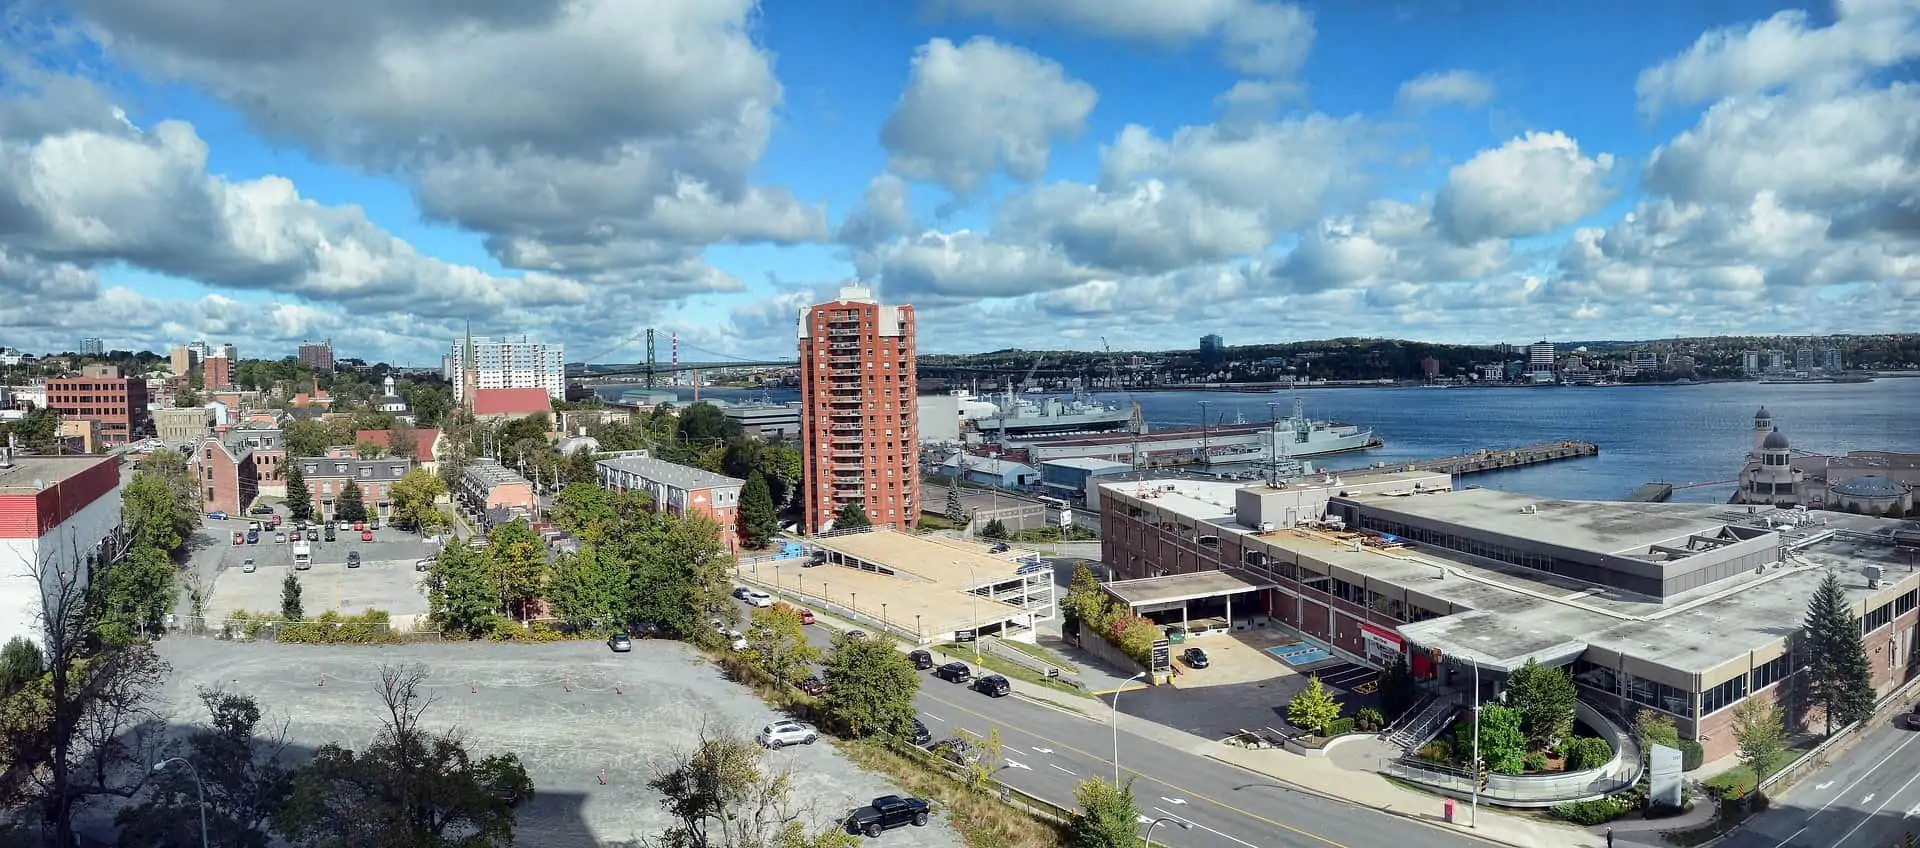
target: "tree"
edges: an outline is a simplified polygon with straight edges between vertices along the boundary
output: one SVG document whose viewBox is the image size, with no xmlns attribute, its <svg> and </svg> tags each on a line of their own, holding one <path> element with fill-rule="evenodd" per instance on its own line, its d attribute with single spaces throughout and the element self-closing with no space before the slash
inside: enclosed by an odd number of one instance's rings
<svg viewBox="0 0 1920 848">
<path fill-rule="evenodd" d="M 799 450 L 785 444 L 770 444 L 764 446 L 760 453 L 758 467 L 768 479 L 776 503 L 783 509 L 790 505 L 799 488 L 803 472 L 804 458 Z"/>
<path fill-rule="evenodd" d="M 451 848 L 493 848 L 512 845 L 516 806 L 533 796 L 533 785 L 515 754 L 492 755 L 476 762 L 453 733 L 432 733 L 421 728 L 421 716 L 436 700 L 424 691 L 425 667 L 383 666 L 375 689 L 387 713 L 382 732 L 360 753 L 333 743 L 319 748 L 311 762 L 292 771 L 289 799 L 273 817 L 274 831 L 299 848 L 353 848 L 370 845 L 444 846 Z"/>
<path fill-rule="evenodd" d="M 499 608 L 499 595 L 480 554 L 462 540 L 450 540 L 439 552 L 430 570 L 427 580 L 430 617 L 443 632 L 460 632 L 472 638 L 483 634 Z"/>
<path fill-rule="evenodd" d="M 322 422 L 312 419 L 304 419 L 291 422 L 282 430 L 288 461 L 323 456 L 329 446 L 335 444 L 335 434 Z"/>
<path fill-rule="evenodd" d="M 858 529 L 872 526 L 871 521 L 861 500 L 848 503 L 836 513 L 834 521 L 834 529 Z"/>
<path fill-rule="evenodd" d="M 104 588 L 96 596 L 101 607 L 93 614 L 95 631 L 100 638 L 114 645 L 126 645 L 141 636 L 161 633 L 166 615 L 173 609 L 176 596 L 174 581 L 177 570 L 166 554 L 157 548 L 137 546 L 131 549 L 123 561 L 109 571 L 101 584 Z"/>
<path fill-rule="evenodd" d="M 980 532 L 981 537 L 989 539 L 1002 540 L 1007 539 L 1009 535 L 1008 531 L 1001 519 L 995 518 L 989 521 Z"/>
<path fill-rule="evenodd" d="M 630 564 L 632 576 L 629 610 L 631 618 L 653 622 L 679 638 L 705 645 L 715 644 L 719 636 L 709 622 L 716 617 L 729 624 L 738 620 L 738 610 L 730 597 L 733 559 L 719 542 L 719 525 L 700 515 L 678 517 L 639 510 L 640 499 L 622 499 L 622 508 L 629 511 L 619 530 L 609 539 L 620 561 Z"/>
<path fill-rule="evenodd" d="M 945 517 L 954 524 L 960 525 L 965 523 L 966 518 L 958 486 L 948 486 L 945 510 Z"/>
<path fill-rule="evenodd" d="M 1287 710 L 1287 721 L 1296 727 L 1323 735 L 1329 725 L 1340 717 L 1341 705 L 1323 685 L 1316 674 L 1309 678 L 1307 686 L 1288 703 Z"/>
<path fill-rule="evenodd" d="M 150 798 L 140 805 L 123 809 L 116 817 L 122 844 L 157 845 L 181 848 L 202 845 L 199 829 L 200 787 L 204 786 L 207 843 L 238 848 L 265 848 L 272 844 L 269 825 L 272 814 L 286 799 L 290 788 L 287 769 L 279 762 L 287 743 L 262 743 L 259 738 L 263 714 L 253 697 L 203 687 L 198 696 L 211 717 L 209 725 L 189 732 L 183 749 L 175 748 L 163 753 L 185 757 L 195 770 L 176 766 L 163 769 L 153 775 Z M 275 740 L 285 740 L 285 721 L 272 734 Z M 196 771 L 202 783 L 197 787 L 194 777 Z"/>
<path fill-rule="evenodd" d="M 439 477 L 419 466 L 415 466 L 407 471 L 390 489 L 390 498 L 392 505 L 392 517 L 400 524 L 418 529 L 433 527 L 438 524 L 440 513 L 437 505 L 439 498 L 446 493 L 445 485 Z"/>
<path fill-rule="evenodd" d="M 1835 573 L 1830 570 L 1809 603 L 1803 630 L 1809 655 L 1809 680 L 1813 698 L 1826 706 L 1827 732 L 1830 736 L 1837 718 L 1841 726 L 1863 720 L 1872 714 L 1874 702 L 1870 665 L 1866 657 L 1858 621 Z"/>
<path fill-rule="evenodd" d="M 122 491 L 121 515 L 135 547 L 148 547 L 170 554 L 180 549 L 199 523 L 201 497 L 188 472 L 183 457 L 170 451 L 158 451 L 143 461 Z"/>
<path fill-rule="evenodd" d="M 431 446 L 420 446 L 418 432 L 412 427 L 396 422 L 388 431 L 387 444 L 388 453 L 392 456 L 424 461 L 432 461 Z M 425 458 L 419 456 L 423 450 L 429 453 Z"/>
<path fill-rule="evenodd" d="M 572 626 L 589 629 L 608 626 L 619 622 L 625 607 L 628 579 L 627 570 L 589 543 L 574 553 L 562 555 L 554 565 L 551 584 L 546 593 L 557 615 Z"/>
<path fill-rule="evenodd" d="M 572 534 L 588 544 L 599 544 L 620 517 L 615 509 L 615 496 L 607 490 L 588 482 L 573 482 L 566 485 L 554 498 L 554 505 L 548 514 L 549 519 L 558 527 Z"/>
<path fill-rule="evenodd" d="M 1522 712 L 1513 708 L 1495 704 L 1481 706 L 1479 721 L 1479 748 L 1481 763 L 1488 771 L 1501 774 L 1522 774 L 1525 770 L 1525 756 L 1527 748 L 1527 739 L 1522 727 Z"/>
<path fill-rule="evenodd" d="M 1419 697 L 1417 683 L 1412 674 L 1406 656 L 1402 654 L 1397 654 L 1383 672 L 1379 691 L 1382 709 L 1388 722 L 1395 721 L 1415 704 Z"/>
<path fill-rule="evenodd" d="M 964 728 L 957 729 L 956 738 L 969 747 L 973 753 L 964 764 L 964 784 L 976 791 L 985 791 L 990 788 L 993 774 L 1004 766 L 1004 745 L 997 727 L 992 727 L 984 737 Z"/>
<path fill-rule="evenodd" d="M 353 450 L 356 457 L 363 460 L 383 458 L 389 455 L 386 447 L 375 442 L 367 440 L 359 440 L 355 442 Z"/>
<path fill-rule="evenodd" d="M 540 596 L 547 586 L 549 574 L 547 551 L 542 540 L 522 518 L 510 523 L 494 527 L 487 533 L 489 544 L 483 556 L 489 576 L 497 588 L 500 608 L 520 612 L 520 617 L 525 618 L 527 604 Z"/>
<path fill-rule="evenodd" d="M 768 770 L 763 749 L 742 733 L 716 723 L 704 723 L 693 747 L 670 753 L 657 768 L 647 785 L 661 796 L 661 803 L 673 823 L 663 834 L 647 843 L 665 848 L 854 848 L 860 841 L 837 826 L 837 819 L 809 824 L 807 811 L 791 803 L 793 783 L 789 770 Z"/>
<path fill-rule="evenodd" d="M 1075 792 L 1078 809 L 1074 812 L 1069 825 L 1067 845 L 1071 848 L 1136 848 L 1141 845 L 1139 820 L 1141 812 L 1133 796 L 1131 781 L 1119 786 L 1100 777 L 1095 777 L 1080 783 Z"/>
<path fill-rule="evenodd" d="M 1510 676 L 1507 686 L 1509 704 L 1521 713 L 1529 745 L 1534 750 L 1548 750 L 1571 733 L 1574 724 L 1576 695 L 1571 676 L 1562 668 L 1541 666 L 1530 659 Z"/>
<path fill-rule="evenodd" d="M 296 522 L 313 520 L 314 514 L 312 494 L 304 478 L 301 462 L 290 458 L 284 465 L 286 493 L 285 502 L 291 516 Z"/>
<path fill-rule="evenodd" d="M 909 661 L 886 640 L 849 638 L 843 635 L 834 644 L 825 661 L 823 674 L 826 687 L 820 706 L 822 716 L 851 737 L 878 735 L 909 736 L 915 715 L 914 700 L 919 688 L 919 678 Z"/>
<path fill-rule="evenodd" d="M 754 549 L 764 549 L 778 530 L 778 519 L 766 478 L 760 471 L 755 470 L 750 473 L 742 490 L 739 514 L 743 541 L 747 547 Z"/>
<path fill-rule="evenodd" d="M 365 521 L 367 514 L 362 491 L 355 481 L 349 479 L 343 487 L 335 504 L 334 515 L 337 520 L 353 522 Z"/>
<path fill-rule="evenodd" d="M 1661 745 L 1674 748 L 1679 748 L 1679 736 L 1672 717 L 1654 710 L 1642 708 L 1634 720 L 1634 733 L 1643 750 L 1649 752 L 1654 745 Z"/>
<path fill-rule="evenodd" d="M 0 703 L 42 677 L 46 671 L 45 660 L 38 645 L 22 636 L 14 636 L 0 650 Z"/>
<path fill-rule="evenodd" d="M 1082 560 L 1076 566 L 1062 608 L 1067 620 L 1066 627 L 1076 632 L 1105 632 L 1112 622 L 1112 603 L 1103 591 L 1086 561 Z"/>
<path fill-rule="evenodd" d="M 302 586 L 295 573 L 290 569 L 283 579 L 281 599 L 281 616 L 285 621 L 294 622 L 301 621 L 304 616 L 302 600 Z"/>
<path fill-rule="evenodd" d="M 717 442 L 723 443 L 740 437 L 740 425 L 724 416 L 720 409 L 711 403 L 693 403 L 680 412 L 677 428 L 679 441 L 691 446 L 700 446 Z"/>
<path fill-rule="evenodd" d="M 1783 712 L 1777 704 L 1759 697 L 1749 697 L 1736 706 L 1734 714 L 1734 734 L 1738 744 L 1740 761 L 1752 769 L 1757 777 L 1764 778 L 1773 772 L 1785 754 L 1787 743 Z"/>
<path fill-rule="evenodd" d="M 750 625 L 745 635 L 749 645 L 748 655 L 752 663 L 773 679 L 785 684 L 797 683 L 822 656 L 822 651 L 807 640 L 798 611 L 784 603 L 753 610 Z"/>
</svg>

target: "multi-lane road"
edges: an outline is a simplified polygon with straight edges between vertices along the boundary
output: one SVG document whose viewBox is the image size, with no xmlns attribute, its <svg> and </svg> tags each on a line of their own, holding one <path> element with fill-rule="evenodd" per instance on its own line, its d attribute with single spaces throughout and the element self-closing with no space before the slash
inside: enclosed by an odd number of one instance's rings
<svg viewBox="0 0 1920 848">
<path fill-rule="evenodd" d="M 1118 752 L 1124 776 L 1133 778 L 1134 797 L 1146 817 L 1172 819 L 1154 832 L 1154 844 L 1185 848 L 1369 848 L 1373 846 L 1416 845 L 1426 848 L 1467 848 L 1488 843 L 1375 810 L 1301 792 L 1269 778 L 1128 731 L 1124 724 L 1118 730 Z M 1019 697 L 994 698 L 935 678 L 926 672 L 915 705 L 936 740 L 951 737 L 963 729 L 982 737 L 997 730 L 1003 746 L 1003 764 L 995 775 L 1003 783 L 1071 810 L 1080 782 L 1095 776 L 1113 777 L 1114 729 L 1106 722 Z M 825 647 L 833 632 L 825 628 L 809 627 L 810 640 Z"/>
<path fill-rule="evenodd" d="M 1770 809 L 1747 823 L 1728 840 L 1726 848 L 1837 848 L 1902 846 L 1911 832 L 1920 846 L 1920 733 L 1905 728 L 1902 715 L 1891 721 L 1883 719 L 1829 766 L 1801 779 L 1793 788 L 1772 801 Z"/>
</svg>

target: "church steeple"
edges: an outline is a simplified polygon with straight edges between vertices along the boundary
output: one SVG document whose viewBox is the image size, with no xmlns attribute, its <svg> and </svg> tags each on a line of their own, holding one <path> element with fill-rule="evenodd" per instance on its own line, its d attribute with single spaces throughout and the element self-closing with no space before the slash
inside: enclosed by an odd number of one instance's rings
<svg viewBox="0 0 1920 848">
<path fill-rule="evenodd" d="M 477 370 L 477 358 L 474 347 L 470 321 L 465 324 L 465 332 L 462 356 L 462 393 L 466 409 L 471 415 L 478 387 Z"/>
</svg>

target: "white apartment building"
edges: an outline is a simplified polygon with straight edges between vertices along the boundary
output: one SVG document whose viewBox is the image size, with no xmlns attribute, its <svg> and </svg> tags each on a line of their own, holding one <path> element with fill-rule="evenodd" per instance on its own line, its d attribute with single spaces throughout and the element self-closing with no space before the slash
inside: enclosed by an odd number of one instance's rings
<svg viewBox="0 0 1920 848">
<path fill-rule="evenodd" d="M 554 400 L 564 400 L 566 391 L 564 345 L 527 340 L 524 336 L 518 340 L 471 337 L 471 358 L 467 349 L 468 338 L 456 339 L 444 363 L 445 375 L 454 387 L 456 402 L 467 402 L 467 369 L 470 360 L 475 370 L 474 389 L 544 388 Z"/>
</svg>

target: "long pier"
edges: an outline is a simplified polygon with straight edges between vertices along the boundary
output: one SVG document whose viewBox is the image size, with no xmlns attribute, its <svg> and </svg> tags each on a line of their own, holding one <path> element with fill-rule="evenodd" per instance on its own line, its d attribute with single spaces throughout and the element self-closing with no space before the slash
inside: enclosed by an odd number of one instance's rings
<svg viewBox="0 0 1920 848">
<path fill-rule="evenodd" d="M 1401 465 L 1381 465 L 1352 469 L 1348 471 L 1380 470 L 1384 469 L 1434 472 L 1458 476 L 1484 472 L 1516 468 L 1562 460 L 1599 455 L 1600 449 L 1596 443 L 1577 441 L 1562 441 L 1501 450 L 1484 449 L 1473 453 L 1408 463 Z"/>
</svg>

